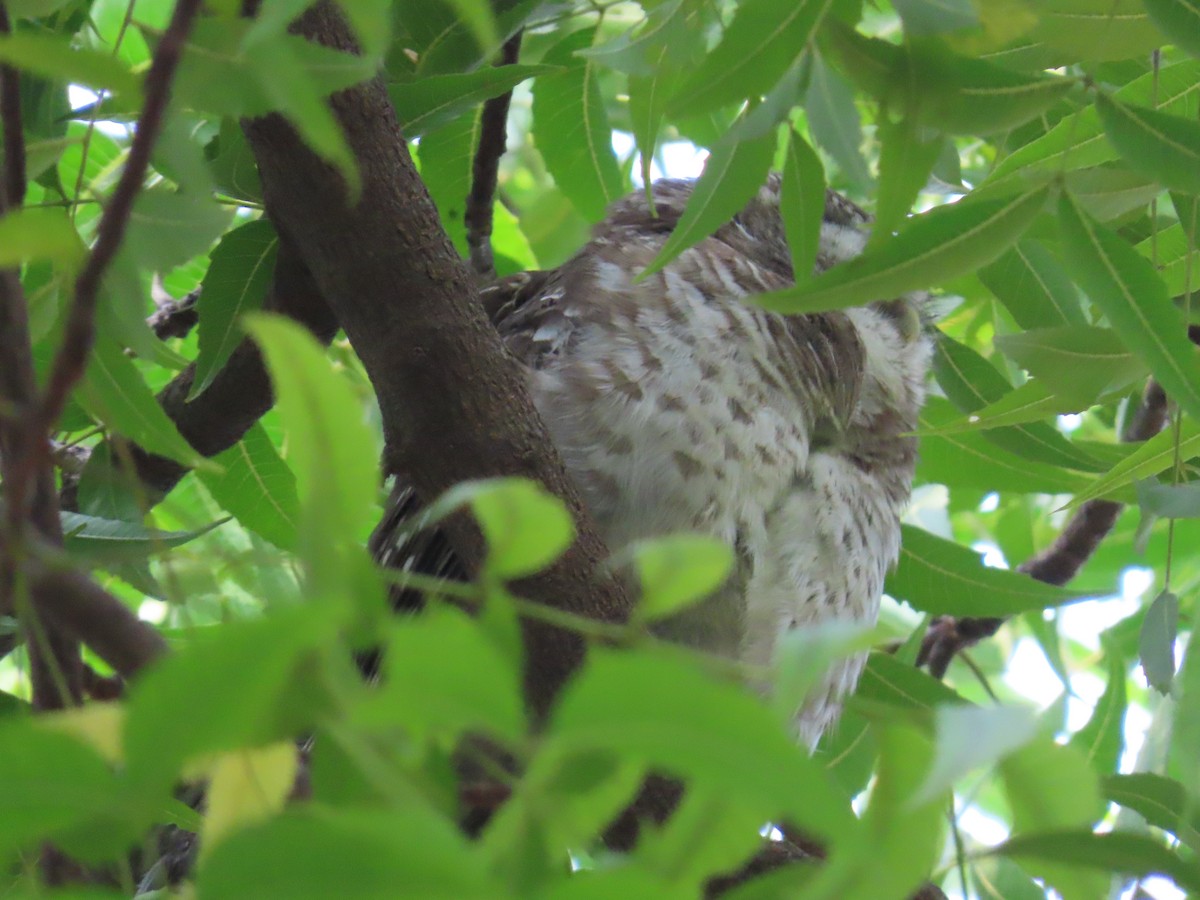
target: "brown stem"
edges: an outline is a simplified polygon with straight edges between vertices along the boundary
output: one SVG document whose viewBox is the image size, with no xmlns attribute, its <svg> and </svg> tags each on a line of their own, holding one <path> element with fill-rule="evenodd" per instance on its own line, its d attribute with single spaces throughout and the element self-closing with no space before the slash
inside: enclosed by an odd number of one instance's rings
<svg viewBox="0 0 1200 900">
<path fill-rule="evenodd" d="M 494 280 L 496 275 L 491 244 L 494 200 L 497 184 L 499 162 L 505 151 L 508 113 L 512 95 L 510 90 L 486 101 L 481 114 L 479 143 L 474 157 L 471 188 L 467 198 L 464 217 L 471 264 L 475 273 L 485 282 Z M 514 65 L 519 57 L 522 32 L 518 31 L 502 46 L 501 65 Z"/>
<path fill-rule="evenodd" d="M 3 129 L 5 150 L 4 159 L 3 195 L 7 208 L 19 208 L 23 203 L 26 186 L 26 166 L 21 105 L 19 71 L 11 65 L 1 65 L 0 70 L 0 121 Z M 11 27 L 6 4 L 0 1 L 0 34 L 11 34 Z"/>
<path fill-rule="evenodd" d="M 67 314 L 61 345 L 54 358 L 42 400 L 28 425 L 31 435 L 24 469 L 32 470 L 48 451 L 47 438 L 61 414 L 72 388 L 83 375 L 95 335 L 95 311 L 101 279 L 120 247 L 134 202 L 145 178 L 154 144 L 160 131 L 170 97 L 171 84 L 192 24 L 204 0 L 178 0 L 169 23 L 156 48 L 145 82 L 145 101 L 130 148 L 127 161 L 98 226 L 96 241 L 76 281 L 73 302 Z M 20 515 L 20 504 L 9 514 Z"/>
<path fill-rule="evenodd" d="M 608 621 L 624 621 L 631 605 L 621 586 L 599 572 L 606 550 L 530 399 L 519 367 L 506 353 L 476 299 L 474 279 L 452 247 L 414 165 L 382 80 L 372 79 L 328 99 L 358 163 L 362 187 L 360 198 L 351 206 L 343 178 L 306 146 L 288 122 L 278 114 L 242 123 L 260 169 L 267 209 L 282 234 L 294 242 L 357 352 L 377 392 L 391 462 L 427 502 L 463 479 L 517 474 L 536 479 L 565 501 L 576 522 L 578 539 L 562 561 L 521 586 L 532 600 Z M 581 659 L 583 647 L 578 637 L 543 624 L 527 627 L 527 690 L 532 707 L 541 713 Z M 322 1 L 299 19 L 298 33 L 339 50 L 357 52 L 351 34 L 333 4 Z M 449 526 L 449 537 L 470 571 L 477 570 L 485 551 L 480 534 L 464 517 Z"/>
<path fill-rule="evenodd" d="M 106 591 L 84 574 L 71 569 L 38 564 L 29 567 L 29 585 L 37 608 L 55 628 L 84 643 L 125 679 L 132 677 L 154 660 L 166 654 L 168 647 L 164 639 L 151 625 L 142 621 L 117 598 Z"/>
</svg>

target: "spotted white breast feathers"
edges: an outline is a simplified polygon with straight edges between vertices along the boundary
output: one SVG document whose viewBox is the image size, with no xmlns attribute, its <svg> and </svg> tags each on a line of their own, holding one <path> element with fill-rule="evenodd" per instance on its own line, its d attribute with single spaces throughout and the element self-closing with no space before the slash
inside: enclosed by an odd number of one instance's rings
<svg viewBox="0 0 1200 900">
<path fill-rule="evenodd" d="M 874 622 L 886 572 L 899 555 L 899 517 L 908 501 L 915 462 L 914 430 L 930 352 L 914 298 L 890 299 L 839 312 L 782 317 L 744 303 L 743 298 L 792 284 L 791 262 L 778 209 L 778 180 L 773 178 L 734 220 L 647 279 L 635 278 L 657 255 L 691 195 L 690 182 L 664 181 L 654 185 L 654 214 L 641 193 L 617 202 L 588 244 L 558 270 L 523 275 L 484 293 L 484 301 L 507 344 L 528 369 L 531 395 L 613 551 L 637 539 L 686 530 L 715 536 L 736 550 L 736 571 L 718 595 L 662 625 L 665 636 L 757 665 L 768 664 L 779 636 L 796 626 L 833 620 Z M 867 217 L 842 197 L 828 194 L 817 266 L 820 271 L 862 252 Z M 864 661 L 859 657 L 836 665 L 797 714 L 798 737 L 812 746 L 839 711 L 841 698 L 856 682 Z"/>
</svg>

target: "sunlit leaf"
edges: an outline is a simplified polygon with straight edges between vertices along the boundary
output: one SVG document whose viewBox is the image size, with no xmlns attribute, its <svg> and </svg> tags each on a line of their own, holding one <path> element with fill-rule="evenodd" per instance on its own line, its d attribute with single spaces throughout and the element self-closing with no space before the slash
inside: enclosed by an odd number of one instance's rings
<svg viewBox="0 0 1200 900">
<path fill-rule="evenodd" d="M 581 674 L 565 689 L 552 720 L 549 738 L 570 748 L 615 750 L 741 800 L 770 815 L 785 815 L 810 832 L 834 837 L 853 830 L 853 818 L 822 769 L 810 760 L 778 724 L 769 710 L 739 688 L 712 678 L 673 656 L 593 650 Z"/>
<path fill-rule="evenodd" d="M 734 564 L 733 552 L 726 543 L 704 535 L 682 534 L 638 542 L 629 549 L 642 589 L 637 615 L 645 621 L 652 622 L 672 615 L 712 594 L 725 583 Z"/>
<path fill-rule="evenodd" d="M 825 183 L 823 167 L 817 154 L 799 132 L 793 129 L 789 133 L 783 172 L 780 201 L 780 209 L 791 254 L 793 271 L 798 282 L 807 279 L 815 269 L 825 208 Z"/>
<path fill-rule="evenodd" d="M 214 848 L 234 832 L 262 821 L 281 811 L 294 786 L 299 763 L 297 745 L 289 741 L 264 747 L 221 754 L 211 770 L 205 805 L 206 811 L 200 836 L 200 866 L 212 853 Z"/>
<path fill-rule="evenodd" d="M 403 622 L 392 630 L 385 659 L 386 679 L 379 693 L 359 709 L 356 721 L 380 727 L 401 727 L 438 739 L 453 739 L 472 731 L 483 731 L 496 738 L 516 742 L 526 729 L 519 670 L 489 640 L 478 623 L 455 609 L 439 609 L 415 621 Z"/>
<path fill-rule="evenodd" d="M 1020 860 L 1041 861 L 1054 864 L 1055 868 L 1072 867 L 1094 870 L 1102 874 L 1091 882 L 1093 890 L 1103 890 L 1108 880 L 1108 873 L 1117 872 L 1130 876 L 1143 877 L 1159 874 L 1168 876 L 1180 887 L 1192 892 L 1200 890 L 1200 870 L 1148 835 L 1125 833 L 1093 833 L 1089 831 L 1037 832 L 1015 836 L 993 851 Z"/>
</svg>

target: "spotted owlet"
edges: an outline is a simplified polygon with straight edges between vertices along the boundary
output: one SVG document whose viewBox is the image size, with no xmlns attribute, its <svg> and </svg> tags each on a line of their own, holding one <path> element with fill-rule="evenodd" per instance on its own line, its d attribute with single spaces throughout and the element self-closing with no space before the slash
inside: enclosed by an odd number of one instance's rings
<svg viewBox="0 0 1200 900">
<path fill-rule="evenodd" d="M 779 181 L 774 175 L 739 215 L 654 275 L 636 281 L 677 224 L 692 190 L 690 181 L 664 180 L 653 185 L 654 214 L 640 192 L 616 202 L 587 245 L 558 269 L 512 277 L 482 293 L 488 312 L 509 349 L 526 368 L 534 400 L 612 551 L 638 539 L 687 530 L 715 536 L 735 549 L 736 570 L 718 594 L 665 624 L 661 631 L 673 639 L 757 665 L 769 664 L 778 637 L 794 627 L 832 620 L 875 621 L 886 571 L 898 557 L 901 513 L 909 498 L 917 448 L 913 437 L 930 351 L 915 298 L 890 299 L 843 311 L 784 317 L 743 303 L 745 296 L 780 289 L 793 283 L 791 259 L 779 210 Z M 398 545 L 388 537 L 396 521 L 416 509 L 411 493 L 401 488 L 373 541 L 376 554 L 384 565 L 418 567 L 432 575 L 461 575 L 443 539 L 427 533 Z M 819 272 L 862 252 L 868 217 L 844 197 L 828 193 L 817 262 Z M 861 673 L 863 658 L 840 661 L 819 683 L 796 718 L 798 738 L 813 747 Z"/>
</svg>

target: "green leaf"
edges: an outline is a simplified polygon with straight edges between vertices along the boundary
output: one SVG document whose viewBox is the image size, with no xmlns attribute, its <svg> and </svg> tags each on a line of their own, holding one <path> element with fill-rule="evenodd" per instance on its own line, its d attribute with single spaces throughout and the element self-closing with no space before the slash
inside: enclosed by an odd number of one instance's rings
<svg viewBox="0 0 1200 900">
<path fill-rule="evenodd" d="M 498 478 L 461 483 L 451 489 L 438 502 L 439 508 L 452 509 L 469 502 L 489 547 L 484 566 L 484 573 L 503 580 L 521 578 L 542 570 L 561 556 L 574 540 L 575 532 L 573 520 L 563 503 L 537 482 L 521 478 Z"/>
<path fill-rule="evenodd" d="M 194 256 L 207 250 L 229 225 L 234 213 L 229 207 L 215 203 L 210 198 L 181 193 L 162 186 L 140 191 L 131 213 L 126 246 L 136 262 L 144 268 L 153 271 L 165 271 L 186 262 Z"/>
<path fill-rule="evenodd" d="M 1083 408 L 1077 403 L 1058 397 L 1040 381 L 1030 380 L 994 402 L 966 416 L 935 428 L 920 431 L 921 435 L 950 435 L 1042 420 L 1058 414 L 1079 412 Z"/>
<path fill-rule="evenodd" d="M 832 156 L 843 173 L 857 189 L 864 190 L 872 184 L 872 178 L 862 154 L 863 135 L 860 118 L 854 100 L 854 94 L 850 87 L 834 69 L 818 54 L 814 54 L 809 86 L 805 99 L 805 106 L 810 132 L 814 140 Z"/>
<path fill-rule="evenodd" d="M 1074 592 L 1037 581 L 1023 574 L 984 566 L 978 553 L 913 526 L 903 525 L 899 565 L 887 580 L 885 590 L 891 595 L 906 601 L 919 611 L 940 615 L 1007 617 L 1024 611 L 1062 605 L 1089 595 L 1085 592 Z"/>
<path fill-rule="evenodd" d="M 1170 694 L 1175 672 L 1175 643 L 1178 632 L 1179 600 L 1174 593 L 1164 589 L 1152 602 L 1145 615 L 1139 637 L 1139 656 L 1148 684 L 1166 696 Z"/>
<path fill-rule="evenodd" d="M 1192 194 L 1200 194 L 1200 124 L 1188 119 L 1137 106 L 1123 104 L 1101 93 L 1097 95 L 1095 103 L 1106 133 L 1128 166 L 1168 187 Z"/>
<path fill-rule="evenodd" d="M 914 800 L 914 794 L 930 764 L 931 750 L 928 738 L 918 730 L 906 725 L 887 723 L 875 727 L 880 749 L 878 771 L 863 818 L 864 842 L 832 848 L 829 863 L 814 881 L 813 895 L 839 898 L 843 900 L 872 900 L 883 897 L 907 897 L 918 888 L 938 859 L 943 845 L 943 798 L 922 802 Z"/>
<path fill-rule="evenodd" d="M 1025 746 L 1001 762 L 999 770 L 1012 814 L 1012 833 L 1019 835 L 1052 829 L 1089 828 L 1103 815 L 1105 809 L 1094 770 L 1088 766 L 1082 753 L 1073 747 L 1059 745 L 1048 738 L 1041 738 Z M 1021 856 L 1022 864 L 1031 874 L 1044 879 L 1066 897 L 1084 899 L 1102 896 L 1107 889 L 1107 880 L 1092 873 L 1076 869 L 1066 857 L 1050 856 L 1037 860 Z"/>
<path fill-rule="evenodd" d="M 942 427 L 952 423 L 959 425 L 962 418 L 956 409 L 943 399 L 932 396 L 921 413 L 919 420 L 922 439 L 918 461 L 918 481 L 943 484 L 949 487 L 967 487 L 993 491 L 1072 493 L 1086 487 L 1089 483 L 1086 477 L 1065 469 L 1024 459 L 1006 451 L 986 440 L 981 434 Z"/>
<path fill-rule="evenodd" d="M 985 708 L 968 705 L 950 705 L 937 708 L 935 716 L 935 752 L 931 766 L 912 799 L 913 803 L 927 802 L 950 790 L 958 780 L 980 767 L 993 765 L 1034 738 L 1037 733 L 1037 720 L 1032 711 L 1023 707 L 1001 706 Z"/>
<path fill-rule="evenodd" d="M 1146 441 L 1135 451 L 1112 467 L 1108 472 L 1077 490 L 1069 506 L 1075 506 L 1093 497 L 1110 496 L 1122 488 L 1139 481 L 1155 476 L 1173 466 L 1176 458 L 1176 435 L 1173 429 L 1167 429 Z M 1178 453 L 1180 458 L 1187 459 L 1200 454 L 1200 427 L 1189 419 L 1184 419 L 1180 429 Z"/>
<path fill-rule="evenodd" d="M 449 818 L 416 804 L 390 810 L 335 809 L 316 804 L 290 811 L 263 824 L 242 829 L 221 842 L 203 864 L 196 879 L 197 891 L 205 897 L 228 898 L 243 896 L 310 898 L 337 896 L 377 897 L 394 896 L 399 884 L 412 897 L 452 897 L 464 900 L 493 900 L 497 889 L 486 873 L 479 852 L 461 834 Z"/>
<path fill-rule="evenodd" d="M 15 850 L 29 848 L 116 805 L 118 795 L 116 780 L 108 765 L 95 751 L 72 737 L 53 731 L 31 718 L 6 717 L 0 730 L 0 762 L 5 772 L 5 790 L 0 792 L 0 847 L 8 857 Z"/>
<path fill-rule="evenodd" d="M 75 558 L 93 565 L 104 565 L 141 560 L 149 556 L 187 543 L 219 526 L 226 520 L 219 520 L 199 529 L 184 531 L 167 531 L 145 527 L 140 522 L 116 520 L 66 511 L 61 511 L 60 518 L 64 534 L 64 548 Z"/>
<path fill-rule="evenodd" d="M 780 202 L 780 210 L 791 255 L 793 270 L 797 282 L 808 279 L 815 270 L 825 206 L 825 180 L 823 167 L 817 154 L 798 131 L 790 129 L 783 168 Z"/>
<path fill-rule="evenodd" d="M 1146 877 L 1160 873 L 1175 881 L 1177 886 L 1192 892 L 1200 891 L 1200 870 L 1150 836 L 1122 832 L 1094 833 L 1090 831 L 1063 830 L 1017 835 L 992 851 L 1021 861 L 1054 863 L 1056 867 L 1077 867 L 1136 877 Z M 1108 886 L 1106 878 L 1092 883 L 1102 891 Z M 1103 894 L 1091 894 L 1082 896 L 1099 896 Z"/>
<path fill-rule="evenodd" d="M 1148 176 L 1132 172 L 1113 164 L 1068 172 L 1064 179 L 1067 190 L 1090 215 L 1101 221 L 1119 219 L 1135 212 L 1142 212 L 1161 191 L 1161 185 Z"/>
<path fill-rule="evenodd" d="M 444 0 L 448 5 L 456 11 L 460 22 L 464 23 L 474 36 L 481 48 L 489 48 L 499 43 L 496 21 L 492 9 L 487 0 Z"/>
<path fill-rule="evenodd" d="M 1160 518 L 1200 518 L 1200 482 L 1191 482 L 1180 484 L 1162 484 L 1149 480 L 1138 482 L 1136 486 L 1138 505 L 1144 512 Z"/>
<path fill-rule="evenodd" d="M 105 339 L 96 342 L 83 379 L 76 393 L 79 402 L 94 418 L 146 450 L 171 458 L 187 466 L 212 466 L 187 443 L 145 383 L 135 364 L 122 351 L 120 347 Z"/>
<path fill-rule="evenodd" d="M 790 629 L 778 636 L 771 658 L 773 673 L 771 697 L 772 706 L 782 722 L 792 728 L 796 717 L 810 691 L 827 672 L 831 663 L 868 650 L 872 645 L 873 631 L 864 625 L 835 619 Z"/>
<path fill-rule="evenodd" d="M 490 737 L 516 743 L 526 732 L 520 671 L 488 638 L 478 622 L 453 607 L 435 607 L 420 617 L 398 623 L 389 639 L 384 665 L 386 677 L 379 691 L 356 710 L 355 722 L 382 730 L 400 726 L 423 737 L 452 741 L 469 732 L 484 732 Z"/>
<path fill-rule="evenodd" d="M 1107 138 L 1095 107 L 1090 106 L 1063 119 L 1046 134 L 1015 151 L 999 163 L 980 189 L 986 193 L 1013 189 L 1013 184 L 1041 173 L 1044 178 L 1065 171 L 1093 166 L 1116 159 L 1119 152 Z M 1150 72 L 1135 79 L 1114 94 L 1114 98 L 1122 103 L 1156 107 L 1161 114 L 1190 115 L 1194 99 L 1200 91 L 1200 61 L 1188 60 Z"/>
<path fill-rule="evenodd" d="M 764 93 L 780 79 L 809 41 L 831 4 L 831 0 L 797 0 L 782 7 L 774 0 L 746 0 L 738 6 L 733 20 L 725 30 L 721 41 L 672 97 L 668 108 L 672 113 L 692 115 Z"/>
<path fill-rule="evenodd" d="M 972 28 L 979 25 L 979 15 L 970 0 L 907 0 L 898 0 L 895 5 L 903 23 L 906 36 L 924 36 L 949 32 Z"/>
<path fill-rule="evenodd" d="M 694 49 L 703 46 L 698 5 L 692 0 L 668 0 L 646 10 L 647 14 L 642 22 L 609 42 L 577 51 L 578 56 L 590 58 L 605 68 L 618 70 L 633 76 L 649 76 L 655 74 L 666 60 L 677 63 L 691 56 Z"/>
<path fill-rule="evenodd" d="M 547 64 L 570 66 L 564 72 L 538 77 L 533 86 L 533 135 L 547 168 L 558 186 L 584 216 L 593 221 L 601 219 L 606 206 L 621 194 L 623 187 L 621 174 L 611 147 L 611 130 L 594 62 L 574 57 L 574 52 L 590 45 L 595 29 L 585 29 L 569 36 L 550 50 L 543 61 Z"/>
<path fill-rule="evenodd" d="M 776 136 L 771 132 L 761 137 L 733 144 L 717 146 L 705 162 L 704 171 L 694 186 L 682 216 L 655 258 L 637 278 L 642 279 L 662 269 L 686 249 L 696 244 L 730 221 L 762 187 L 774 156 Z"/>
<path fill-rule="evenodd" d="M 1124 341 L 1111 329 L 1079 325 L 1031 329 L 1015 334 L 995 337 L 996 348 L 1019 364 L 1057 396 L 1081 409 L 1093 404 L 1101 395 L 1124 389 L 1146 373 L 1145 367 L 1139 359 L 1129 352 Z"/>
<path fill-rule="evenodd" d="M 951 400 L 964 412 L 972 413 L 1009 393 L 1012 389 L 1005 376 L 990 362 L 971 348 L 942 334 L 935 347 L 934 369 L 938 382 Z M 985 435 L 986 439 L 1019 456 L 1053 465 L 1102 471 L 1103 466 L 1074 446 L 1050 425 L 1040 422 L 989 430 Z"/>
<path fill-rule="evenodd" d="M 610 651 L 594 647 L 583 670 L 564 690 L 546 738 L 573 751 L 589 749 L 612 751 L 636 759 L 709 790 L 724 791 L 731 799 L 751 805 L 762 814 L 785 816 L 813 834 L 835 839 L 850 834 L 855 824 L 849 809 L 822 769 L 797 747 L 767 708 L 740 688 L 709 676 L 679 654 Z"/>
<path fill-rule="evenodd" d="M 697 534 L 679 534 L 635 542 L 628 550 L 643 590 L 635 613 L 643 621 L 652 622 L 669 617 L 717 591 L 726 582 L 734 562 L 733 552 L 726 543 L 715 538 Z"/>
<path fill-rule="evenodd" d="M 1069 196 L 1064 195 L 1059 204 L 1059 218 L 1068 268 L 1129 347 L 1145 361 L 1169 395 L 1193 416 L 1200 417 L 1200 367 L 1195 348 L 1188 339 L 1183 317 L 1172 303 L 1165 286 L 1150 263 L 1119 237 L 1096 223 L 1078 209 Z"/>
<path fill-rule="evenodd" d="M 279 455 L 263 427 L 256 423 L 238 443 L 216 456 L 213 461 L 222 467 L 222 472 L 201 471 L 199 475 L 212 497 L 244 527 L 282 549 L 291 550 L 295 548 L 299 514 L 299 504 L 294 473 Z"/>
<path fill-rule="evenodd" d="M 927 184 L 934 164 L 944 144 L 940 133 L 925 134 L 910 117 L 898 122 L 880 121 L 876 129 L 881 142 L 879 165 L 879 179 L 875 221 L 868 246 L 875 246 L 885 241 L 905 224 L 905 220 L 919 193 Z"/>
<path fill-rule="evenodd" d="M 198 307 L 199 317 L 198 351 L 192 387 L 188 395 L 189 401 L 200 395 L 211 383 L 245 336 L 238 321 L 244 314 L 261 309 L 273 277 L 278 238 L 273 225 L 266 219 L 258 219 L 226 233 L 212 253 L 210 264 L 203 281 Z"/>
<path fill-rule="evenodd" d="M 1043 63 L 1047 66 L 1061 65 L 1059 61 L 1086 60 L 1096 62 L 1127 59 L 1144 56 L 1159 46 L 1161 39 L 1146 14 L 1140 0 L 1118 0 L 1098 4 L 1090 0 L 1042 0 L 1036 8 L 1038 18 L 1035 26 L 1025 38 L 1044 44 L 1053 52 Z"/>
<path fill-rule="evenodd" d="M 1041 190 L 1006 200 L 955 203 L 912 218 L 901 233 L 885 241 L 875 249 L 835 267 L 808 283 L 753 298 L 756 304 L 773 311 L 791 314 L 843 308 L 895 297 L 964 275 L 996 258 L 1023 233 L 1042 210 L 1048 194 Z"/>
<path fill-rule="evenodd" d="M 292 78 L 302 85 L 306 97 L 297 104 L 311 105 L 312 91 L 321 97 L 350 87 L 376 75 L 376 62 L 367 57 L 338 51 L 290 34 L 277 35 L 259 42 L 251 54 L 243 47 L 247 32 L 253 27 L 253 21 L 234 18 L 203 17 L 193 25 L 172 89 L 175 98 L 184 105 L 204 112 L 237 117 L 260 116 L 276 110 L 288 110 L 294 103 L 282 92 Z"/>
<path fill-rule="evenodd" d="M 184 763 L 214 752 L 264 744 L 292 736 L 311 723 L 330 705 L 318 676 L 321 667 L 315 653 L 321 634 L 333 637 L 339 627 L 337 618 L 311 607 L 277 608 L 269 619 L 225 622 L 218 628 L 201 630 L 178 652 L 164 658 L 141 675 L 129 695 L 125 739 L 128 776 L 133 785 L 163 793 L 164 802 Z M 179 727 L 181 710 L 186 710 L 187 728 Z"/>
<path fill-rule="evenodd" d="M 1008 757 L 1001 763 L 1000 770 L 1013 814 L 1013 830 L 1018 833 L 1035 829 L 1089 825 L 1099 820 L 1104 813 L 1104 805 L 1101 799 L 1096 774 L 1077 748 L 1058 744 L 1049 738 L 1039 738 Z"/>
<path fill-rule="evenodd" d="M 559 70 L 554 67 L 541 65 L 506 65 L 502 66 L 488 66 L 473 72 L 427 76 L 389 83 L 388 92 L 399 118 L 406 138 L 413 139 L 452 120 L 481 102 L 504 93 L 527 79 L 537 76 L 548 76 Z"/>
<path fill-rule="evenodd" d="M 1196 748 L 1200 746 L 1200 648 L 1189 642 L 1179 674 L 1179 697 L 1173 719 L 1169 747 L 1170 768 L 1176 773 L 1187 792 L 1190 804 L 1194 804 L 1194 799 L 1200 792 L 1200 771 L 1195 764 Z"/>
<path fill-rule="evenodd" d="M 1151 19 L 1170 41 L 1195 56 L 1200 56 L 1200 4 L 1195 0 L 1142 0 Z"/>
<path fill-rule="evenodd" d="M 1106 799 L 1137 812 L 1150 824 L 1179 836 L 1184 842 L 1194 849 L 1200 842 L 1200 819 L 1182 784 L 1174 780 L 1158 774 L 1140 772 L 1126 775 L 1117 774 L 1108 776 L 1102 784 Z"/>
<path fill-rule="evenodd" d="M 1023 329 L 1069 325 L 1086 325 L 1087 321 L 1082 311 L 1078 291 L 1055 258 L 1040 242 L 1022 239 L 995 261 L 979 271 L 980 280 L 1005 306 Z"/>
<path fill-rule="evenodd" d="M 983 60 L 947 53 L 943 48 L 907 47 L 907 53 L 899 54 L 889 79 L 894 84 L 904 85 L 907 91 L 915 93 L 909 101 L 920 122 L 950 133 L 990 134 L 1014 128 L 1041 113 L 1063 98 L 1076 84 L 1073 79 L 1042 73 L 1030 75 L 1015 72 Z"/>
<path fill-rule="evenodd" d="M 141 79 L 128 70 L 118 59 L 107 53 L 72 45 L 70 40 L 53 34 L 30 31 L 0 34 L 0 60 L 24 71 L 58 82 L 83 85 L 93 89 L 136 95 L 141 86 Z"/>
<path fill-rule="evenodd" d="M 288 437 L 289 456 L 298 482 L 301 510 L 301 541 L 311 561 L 319 558 L 327 547 L 354 542 L 373 519 L 377 487 L 377 438 L 365 422 L 362 404 L 345 377 L 335 374 L 322 348 L 301 325 L 281 317 L 258 313 L 245 317 L 244 326 L 262 348 L 271 375 L 278 409 Z"/>
<path fill-rule="evenodd" d="M 888 653 L 872 652 L 869 657 L 854 696 L 856 702 L 866 701 L 907 711 L 930 714 L 945 704 L 966 704 L 966 700 L 941 681 Z"/>
<path fill-rule="evenodd" d="M 57 262 L 72 266 L 84 256 L 84 248 L 65 211 L 56 209 L 23 209 L 7 212 L 0 220 L 0 266 L 7 268 L 19 267 L 23 263 L 41 260 Z"/>
<path fill-rule="evenodd" d="M 1104 647 L 1107 666 L 1107 686 L 1097 702 L 1087 723 L 1071 737 L 1068 745 L 1078 750 L 1085 756 L 1090 767 L 1098 773 L 1116 772 L 1124 746 L 1124 726 L 1127 707 L 1125 664 L 1113 641 L 1106 641 Z"/>
<path fill-rule="evenodd" d="M 277 111 L 284 115 L 312 150 L 336 169 L 345 181 L 351 203 L 355 200 L 361 187 L 361 178 L 356 157 L 347 142 L 341 126 L 325 99 L 327 92 L 319 79 L 310 75 L 296 47 L 287 41 L 277 39 L 259 43 L 251 56 L 253 70 L 263 93 Z"/>
<path fill-rule="evenodd" d="M 262 188 L 255 159 L 240 128 L 231 117 L 222 117 L 216 155 L 210 162 L 213 177 L 219 189 L 232 198 L 249 201 L 255 204 L 262 204 Z"/>
</svg>

